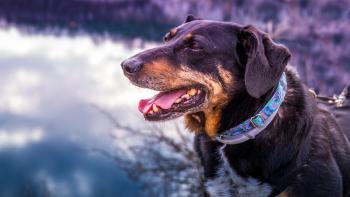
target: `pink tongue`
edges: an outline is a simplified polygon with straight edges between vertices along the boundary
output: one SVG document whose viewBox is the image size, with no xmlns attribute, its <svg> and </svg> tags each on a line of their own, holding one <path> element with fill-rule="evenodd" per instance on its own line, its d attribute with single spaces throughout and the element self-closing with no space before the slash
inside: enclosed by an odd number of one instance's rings
<svg viewBox="0 0 350 197">
<path fill-rule="evenodd" d="M 149 99 L 143 99 L 139 101 L 139 105 L 138 108 L 140 112 L 145 114 L 146 113 L 150 110 L 153 104 L 155 104 L 159 107 L 163 109 L 169 109 L 176 100 L 176 99 L 185 94 L 186 94 L 186 90 L 177 90 L 179 91 L 174 91 L 166 93 L 160 93 L 156 95 Z"/>
</svg>

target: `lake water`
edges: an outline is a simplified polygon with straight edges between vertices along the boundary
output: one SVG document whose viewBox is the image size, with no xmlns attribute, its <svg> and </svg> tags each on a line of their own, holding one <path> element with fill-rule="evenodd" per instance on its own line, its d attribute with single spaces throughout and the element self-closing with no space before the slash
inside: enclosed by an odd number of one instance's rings
<svg viewBox="0 0 350 197">
<path fill-rule="evenodd" d="M 128 40 L 105 40 L 96 42 L 90 37 L 83 35 L 71 37 L 34 34 L 24 34 L 14 28 L 1 28 L 0 33 L 0 162 L 0 196 L 8 197 L 15 196 L 143 196 L 138 184 L 129 180 L 115 162 L 91 150 L 95 148 L 107 150 L 113 150 L 113 141 L 107 136 L 115 129 L 94 106 L 107 110 L 125 124 L 139 121 L 143 118 L 137 112 L 136 103 L 141 97 L 151 95 L 148 91 L 132 86 L 122 74 L 120 67 L 120 62 L 143 48 L 155 45 L 155 43 L 145 43 L 138 39 Z"/>
</svg>

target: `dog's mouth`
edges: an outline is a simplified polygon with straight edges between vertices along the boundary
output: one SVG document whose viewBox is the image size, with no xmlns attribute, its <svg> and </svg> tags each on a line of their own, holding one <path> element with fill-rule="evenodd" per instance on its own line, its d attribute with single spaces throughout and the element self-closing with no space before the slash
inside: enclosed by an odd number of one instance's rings
<svg viewBox="0 0 350 197">
<path fill-rule="evenodd" d="M 139 101 L 139 105 L 138 107 L 139 111 L 143 114 L 146 120 L 157 121 L 171 119 L 179 117 L 187 113 L 191 113 L 196 112 L 204 105 L 206 98 L 206 92 L 204 88 L 196 87 L 189 88 L 185 88 L 173 90 L 169 91 L 161 92 L 149 99 L 143 99 Z"/>
</svg>

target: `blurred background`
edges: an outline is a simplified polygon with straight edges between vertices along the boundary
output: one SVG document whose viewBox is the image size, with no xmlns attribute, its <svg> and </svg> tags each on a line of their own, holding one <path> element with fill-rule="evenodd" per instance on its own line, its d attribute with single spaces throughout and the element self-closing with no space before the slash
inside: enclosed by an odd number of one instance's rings
<svg viewBox="0 0 350 197">
<path fill-rule="evenodd" d="M 138 52 L 161 44 L 163 35 L 172 27 L 179 25 L 189 13 L 206 19 L 232 21 L 242 24 L 252 24 L 269 33 L 275 41 L 285 44 L 292 52 L 291 65 L 295 66 L 304 82 L 324 95 L 338 94 L 350 80 L 350 2 L 346 0 L 216 0 L 77 0 L 0 0 L 0 197 L 33 196 L 77 196 L 123 196 L 201 196 L 198 191 L 202 190 L 200 167 L 191 145 L 192 135 L 185 131 L 180 121 L 155 124 L 145 123 L 137 110 L 137 103 L 140 98 L 151 96 L 152 92 L 132 86 L 122 74 L 119 64 L 122 60 Z"/>
</svg>

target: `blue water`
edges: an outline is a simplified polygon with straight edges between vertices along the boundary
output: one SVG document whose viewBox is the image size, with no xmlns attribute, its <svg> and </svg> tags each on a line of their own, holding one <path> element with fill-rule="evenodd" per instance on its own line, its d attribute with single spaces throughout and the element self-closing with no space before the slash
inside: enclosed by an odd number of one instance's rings
<svg viewBox="0 0 350 197">
<path fill-rule="evenodd" d="M 1 168 L 1 176 L 0 180 L 1 190 L 0 196 L 44 196 L 48 193 L 54 196 L 141 196 L 138 186 L 127 179 L 125 174 L 119 170 L 114 162 L 103 157 L 101 155 L 92 153 L 82 149 L 79 145 L 60 141 L 48 141 L 32 145 L 22 150 L 1 152 L 0 156 Z"/>
<path fill-rule="evenodd" d="M 91 149 L 100 149 L 112 153 L 117 143 L 107 136 L 115 131 L 112 125 L 94 106 L 98 106 L 108 111 L 117 118 L 126 124 L 141 120 L 141 116 L 136 111 L 136 103 L 143 93 L 140 89 L 133 86 L 123 77 L 120 67 L 120 62 L 124 59 L 142 48 L 139 40 L 126 42 L 122 40 L 107 40 L 96 43 L 90 37 L 82 35 L 73 37 L 65 36 L 56 37 L 51 35 L 29 35 L 21 33 L 15 28 L 0 29 L 0 101 L 0 196 L 4 197 L 31 196 L 76 196 L 124 196 L 144 196 L 138 184 L 129 179 L 116 162 Z"/>
</svg>

